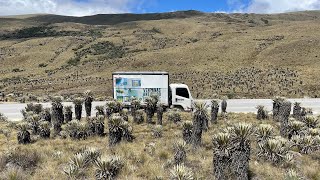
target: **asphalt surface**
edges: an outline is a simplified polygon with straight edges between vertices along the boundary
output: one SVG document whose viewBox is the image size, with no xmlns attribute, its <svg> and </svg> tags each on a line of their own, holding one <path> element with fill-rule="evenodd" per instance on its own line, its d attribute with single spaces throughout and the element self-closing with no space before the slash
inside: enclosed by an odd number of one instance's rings
<svg viewBox="0 0 320 180">
<path fill-rule="evenodd" d="M 228 105 L 227 108 L 227 112 L 242 113 L 256 113 L 257 109 L 255 108 L 259 105 L 263 105 L 265 106 L 267 110 L 271 111 L 272 109 L 272 100 L 270 99 L 229 99 L 231 100 L 227 100 Z M 17 121 L 22 119 L 22 115 L 20 111 L 26 107 L 26 104 L 18 103 L 3 103 L 5 104 L 0 104 L 0 112 L 7 116 L 9 120 L 13 121 Z M 312 108 L 314 113 L 316 115 L 320 114 L 320 98 L 307 98 L 303 99 L 287 99 L 293 103 L 296 102 L 300 102 L 302 106 L 308 108 Z M 93 108 L 92 115 L 96 114 L 95 113 L 94 107 L 98 105 L 105 105 L 105 102 L 93 102 Z M 51 103 L 42 103 L 44 108 L 49 107 L 51 107 Z M 197 101 L 206 102 L 209 106 L 210 104 L 210 100 L 204 100 L 198 99 L 200 100 L 195 100 Z M 65 102 L 62 104 L 67 105 L 72 105 L 72 102 Z M 85 116 L 84 107 L 83 109 L 83 116 Z"/>
</svg>

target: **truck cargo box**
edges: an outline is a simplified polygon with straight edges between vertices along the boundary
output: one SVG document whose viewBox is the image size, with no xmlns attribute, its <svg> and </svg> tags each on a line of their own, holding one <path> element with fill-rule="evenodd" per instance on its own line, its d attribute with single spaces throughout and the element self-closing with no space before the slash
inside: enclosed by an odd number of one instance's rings
<svg viewBox="0 0 320 180">
<path fill-rule="evenodd" d="M 130 105 L 130 101 L 134 96 L 138 99 L 143 103 L 146 97 L 148 97 L 152 94 L 156 94 L 159 96 L 159 100 L 164 106 L 169 106 L 169 72 L 115 72 L 112 74 L 113 84 L 113 97 L 118 101 L 122 102 L 126 105 Z"/>
</svg>

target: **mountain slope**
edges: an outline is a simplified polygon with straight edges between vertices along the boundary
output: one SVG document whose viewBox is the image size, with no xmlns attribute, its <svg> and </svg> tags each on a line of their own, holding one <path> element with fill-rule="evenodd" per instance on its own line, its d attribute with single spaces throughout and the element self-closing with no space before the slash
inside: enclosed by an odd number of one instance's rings
<svg viewBox="0 0 320 180">
<path fill-rule="evenodd" d="M 197 98 L 213 98 L 215 94 L 233 97 L 272 97 L 276 95 L 291 97 L 301 97 L 306 96 L 319 97 L 320 85 L 318 81 L 320 64 L 320 11 L 312 11 L 270 15 L 248 14 L 214 14 L 188 11 L 160 14 L 137 15 L 133 14 L 115 15 L 99 15 L 88 17 L 68 17 L 52 15 L 43 15 L 31 17 L 24 19 L 0 18 L 0 54 L 0 86 L 5 93 L 18 92 L 31 93 L 40 95 L 55 93 L 69 94 L 81 92 L 87 89 L 92 89 L 98 94 L 110 96 L 112 91 L 111 72 L 122 70 L 139 71 L 158 70 L 171 72 L 171 82 L 182 82 L 188 84 L 192 89 L 193 96 Z"/>
</svg>

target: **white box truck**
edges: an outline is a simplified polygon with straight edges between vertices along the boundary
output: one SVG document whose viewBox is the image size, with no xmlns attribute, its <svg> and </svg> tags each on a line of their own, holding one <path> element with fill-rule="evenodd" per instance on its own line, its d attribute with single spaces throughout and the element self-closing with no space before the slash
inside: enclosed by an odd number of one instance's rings
<svg viewBox="0 0 320 180">
<path fill-rule="evenodd" d="M 168 107 L 173 107 L 180 108 L 184 110 L 188 111 L 192 110 L 193 99 L 191 95 L 190 91 L 187 85 L 183 84 L 169 84 L 169 72 L 112 72 L 113 86 L 113 98 L 121 102 L 127 106 L 130 105 L 130 100 L 134 97 L 140 100 L 143 105 L 145 98 L 153 94 L 157 94 L 159 97 L 159 102 Z"/>
</svg>

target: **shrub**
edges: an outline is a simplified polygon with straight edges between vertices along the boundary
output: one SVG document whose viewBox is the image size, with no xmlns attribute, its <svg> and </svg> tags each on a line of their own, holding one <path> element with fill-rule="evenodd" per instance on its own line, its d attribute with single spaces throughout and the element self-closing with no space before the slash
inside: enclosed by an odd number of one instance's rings
<svg viewBox="0 0 320 180">
<path fill-rule="evenodd" d="M 7 122 L 8 119 L 4 114 L 0 112 L 0 122 Z"/>
<path fill-rule="evenodd" d="M 25 71 L 23 69 L 15 68 L 11 71 L 14 72 L 20 72 Z"/>
<path fill-rule="evenodd" d="M 87 124 L 83 123 L 80 123 L 80 122 L 76 120 L 72 120 L 66 125 L 65 130 L 70 138 L 79 140 L 82 139 L 86 139 L 88 135 L 88 128 Z"/>
<path fill-rule="evenodd" d="M 11 166 L 9 167 L 4 171 L 0 174 L 0 179 L 13 180 L 22 180 L 29 179 L 28 175 L 24 172 L 22 168 L 15 166 Z"/>
<path fill-rule="evenodd" d="M 152 133 L 155 138 L 159 138 L 163 136 L 162 135 L 163 130 L 162 125 L 155 125 L 152 130 Z"/>
<path fill-rule="evenodd" d="M 178 109 L 173 109 L 169 111 L 167 115 L 168 116 L 168 120 L 172 122 L 176 123 L 181 121 L 181 117 L 180 110 Z"/>
<path fill-rule="evenodd" d="M 1 154 L 0 160 L 1 158 L 3 163 L 0 167 L 5 165 L 9 163 L 17 167 L 19 167 L 23 169 L 24 170 L 31 170 L 37 166 L 40 163 L 41 159 L 41 154 L 37 153 L 39 152 L 35 150 L 21 149 L 23 148 L 16 148 L 2 155 Z"/>
</svg>

